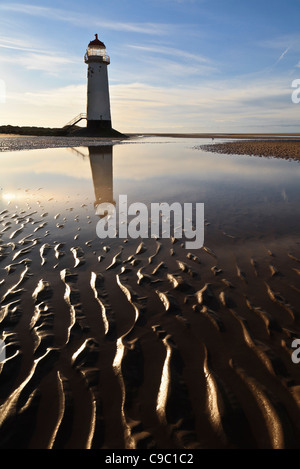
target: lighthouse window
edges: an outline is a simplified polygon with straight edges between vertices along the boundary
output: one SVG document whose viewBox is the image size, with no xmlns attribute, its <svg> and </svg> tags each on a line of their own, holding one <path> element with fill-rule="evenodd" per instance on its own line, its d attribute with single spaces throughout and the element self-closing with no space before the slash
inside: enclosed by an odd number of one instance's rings
<svg viewBox="0 0 300 469">
<path fill-rule="evenodd" d="M 88 55 L 91 56 L 100 56 L 105 57 L 106 55 L 106 49 L 101 49 L 93 47 L 90 47 L 88 50 Z"/>
</svg>

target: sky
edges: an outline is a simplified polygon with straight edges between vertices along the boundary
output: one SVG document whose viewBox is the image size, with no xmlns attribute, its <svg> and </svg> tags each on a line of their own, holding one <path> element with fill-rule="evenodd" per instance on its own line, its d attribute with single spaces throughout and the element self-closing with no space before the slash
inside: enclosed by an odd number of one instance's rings
<svg viewBox="0 0 300 469">
<path fill-rule="evenodd" d="M 86 111 L 86 65 L 83 59 L 87 46 L 96 33 L 105 44 L 112 63 L 108 67 L 112 121 L 113 127 L 122 132 L 254 132 L 291 133 L 300 131 L 300 103 L 292 102 L 292 82 L 300 78 L 300 0 L 88 0 L 77 2 L 68 0 L 22 1 L 0 1 L 0 125 L 61 127 L 78 114 Z"/>
</svg>

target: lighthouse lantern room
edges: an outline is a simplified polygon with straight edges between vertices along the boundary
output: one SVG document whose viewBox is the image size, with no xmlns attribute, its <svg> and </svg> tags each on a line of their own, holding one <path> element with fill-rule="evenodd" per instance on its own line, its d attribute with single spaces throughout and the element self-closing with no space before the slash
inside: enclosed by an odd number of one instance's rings
<svg viewBox="0 0 300 469">
<path fill-rule="evenodd" d="M 110 59 L 107 54 L 105 44 L 98 39 L 97 33 L 94 40 L 89 43 L 84 59 L 88 67 L 87 74 L 87 128 L 93 131 L 100 131 L 103 129 L 111 129 L 111 120 L 110 103 L 107 66 L 110 64 Z"/>
</svg>

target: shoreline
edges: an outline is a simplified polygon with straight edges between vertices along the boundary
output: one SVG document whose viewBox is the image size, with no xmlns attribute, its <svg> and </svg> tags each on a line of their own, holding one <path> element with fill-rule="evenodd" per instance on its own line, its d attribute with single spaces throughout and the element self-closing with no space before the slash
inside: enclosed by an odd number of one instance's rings
<svg viewBox="0 0 300 469">
<path fill-rule="evenodd" d="M 187 133 L 183 134 L 161 133 L 145 133 L 125 134 L 124 137 L 97 137 L 79 136 L 27 135 L 5 134 L 0 134 L 0 152 L 42 149 L 51 148 L 79 147 L 86 146 L 111 145 L 120 142 L 124 140 L 129 141 L 134 138 L 151 137 L 159 137 L 197 139 L 206 139 L 211 138 L 212 142 L 216 139 L 234 139 L 234 141 L 201 145 L 195 148 L 225 154 L 249 155 L 255 156 L 276 157 L 288 159 L 300 160 L 300 134 L 207 134 L 197 134 Z"/>
<path fill-rule="evenodd" d="M 261 134 L 257 133 L 241 133 L 243 134 L 235 133 L 160 133 L 156 132 L 152 133 L 141 133 L 143 132 L 133 134 L 129 133 L 126 135 L 131 136 L 152 136 L 163 137 L 186 138 L 198 138 L 229 139 L 262 139 L 269 138 L 282 140 L 283 139 L 292 137 L 300 139 L 300 133 L 294 133 L 288 134 L 278 133 L 274 134 L 268 133 Z"/>
<path fill-rule="evenodd" d="M 6 152 L 28 150 L 39 150 L 51 148 L 67 148 L 84 147 L 101 145 L 111 145 L 125 139 L 114 137 L 99 137 L 95 138 L 91 137 L 72 137 L 68 136 L 64 137 L 44 136 L 27 136 L 23 135 L 17 136 L 2 136 L 0 133 L 0 152 Z"/>
</svg>

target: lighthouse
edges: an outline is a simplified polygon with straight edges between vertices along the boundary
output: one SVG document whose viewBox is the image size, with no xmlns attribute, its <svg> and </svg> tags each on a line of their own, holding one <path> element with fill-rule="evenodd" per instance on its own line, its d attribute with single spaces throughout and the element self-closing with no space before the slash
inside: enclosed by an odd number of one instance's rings
<svg viewBox="0 0 300 469">
<path fill-rule="evenodd" d="M 88 130 L 98 132 L 104 129 L 112 129 L 111 121 L 110 102 L 108 78 L 108 72 L 107 68 L 110 63 L 110 58 L 107 53 L 105 44 L 98 39 L 98 35 L 95 33 L 95 39 L 89 43 L 84 59 L 88 67 L 87 72 L 87 126 Z"/>
<path fill-rule="evenodd" d="M 98 39 L 98 35 L 95 33 L 95 39 L 89 43 L 84 58 L 84 60 L 87 65 L 87 112 L 79 114 L 67 124 L 65 126 L 69 135 L 75 136 L 92 137 L 106 137 L 127 138 L 127 136 L 112 128 L 111 118 L 108 73 L 107 67 L 110 63 L 110 58 L 107 54 L 105 44 Z M 87 127 L 74 129 L 74 126 L 83 119 L 87 119 Z"/>
</svg>

